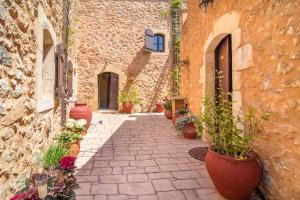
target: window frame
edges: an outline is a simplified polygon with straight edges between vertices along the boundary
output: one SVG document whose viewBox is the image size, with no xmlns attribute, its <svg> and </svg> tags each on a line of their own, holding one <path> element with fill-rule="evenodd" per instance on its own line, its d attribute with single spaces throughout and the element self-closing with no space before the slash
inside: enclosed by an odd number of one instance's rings
<svg viewBox="0 0 300 200">
<path fill-rule="evenodd" d="M 166 52 L 165 51 L 165 35 L 160 33 L 155 33 L 153 36 L 153 52 L 162 53 Z M 163 42 L 162 40 L 162 44 L 161 43 L 160 45 L 159 39 L 162 38 Z M 161 44 L 162 45 L 162 51 L 161 49 L 160 51 Z M 156 42 L 157 44 L 154 43 Z"/>
</svg>

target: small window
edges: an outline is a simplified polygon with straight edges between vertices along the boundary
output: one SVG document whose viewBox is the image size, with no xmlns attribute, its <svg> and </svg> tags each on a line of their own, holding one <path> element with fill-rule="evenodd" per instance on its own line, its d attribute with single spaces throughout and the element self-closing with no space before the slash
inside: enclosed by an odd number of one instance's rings
<svg viewBox="0 0 300 200">
<path fill-rule="evenodd" d="M 154 37 L 154 47 L 153 51 L 156 52 L 164 52 L 164 47 L 165 45 L 164 42 L 165 44 L 164 40 L 164 36 L 160 34 L 155 34 Z"/>
</svg>

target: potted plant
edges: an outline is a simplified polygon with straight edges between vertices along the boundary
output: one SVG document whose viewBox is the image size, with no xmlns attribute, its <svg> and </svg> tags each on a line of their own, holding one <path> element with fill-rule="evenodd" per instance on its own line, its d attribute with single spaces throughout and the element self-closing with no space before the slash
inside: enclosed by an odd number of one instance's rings
<svg viewBox="0 0 300 200">
<path fill-rule="evenodd" d="M 168 119 L 172 119 L 172 100 L 171 100 L 166 97 L 165 97 L 163 105 L 165 110 L 164 113 L 165 117 Z"/>
<path fill-rule="evenodd" d="M 188 114 L 188 110 L 184 109 L 178 109 L 180 110 L 176 110 L 176 114 L 174 116 L 172 120 L 174 125 L 175 125 L 177 119 L 178 119 L 182 117 L 187 114 Z"/>
<path fill-rule="evenodd" d="M 220 194 L 229 199 L 241 200 L 248 199 L 250 195 L 260 182 L 262 174 L 262 168 L 261 164 L 258 160 L 257 154 L 251 150 L 251 144 L 254 135 L 262 131 L 264 122 L 269 119 L 270 113 L 266 111 L 263 115 L 258 115 L 254 108 L 249 108 L 245 114 L 243 120 L 239 115 L 235 116 L 232 111 L 232 102 L 228 99 L 229 94 L 225 96 L 222 92 L 215 100 L 209 97 L 205 97 L 204 104 L 204 110 L 200 115 L 199 119 L 196 125 L 199 133 L 208 133 L 212 139 L 212 143 L 206 156 L 205 162 L 208 173 Z"/>
<path fill-rule="evenodd" d="M 187 139 L 196 139 L 197 134 L 195 125 L 196 119 L 196 117 L 192 116 L 184 116 L 176 120 L 175 126 L 177 130 L 183 131 L 183 136 Z"/>
<path fill-rule="evenodd" d="M 128 89 L 124 89 L 120 94 L 118 97 L 118 101 L 121 105 L 122 107 L 121 112 L 126 113 L 131 113 L 133 109 L 135 104 L 139 103 L 139 100 L 138 93 L 135 87 L 134 88 L 133 86 Z"/>
<path fill-rule="evenodd" d="M 156 103 L 156 112 L 162 113 L 163 111 L 164 113 L 164 107 L 162 103 Z"/>
<path fill-rule="evenodd" d="M 51 145 L 44 154 L 43 159 L 43 167 L 46 169 L 52 168 L 56 168 L 59 166 L 59 162 L 61 158 L 69 153 L 69 152 L 68 148 L 60 144 L 53 144 L 55 145 Z"/>
</svg>

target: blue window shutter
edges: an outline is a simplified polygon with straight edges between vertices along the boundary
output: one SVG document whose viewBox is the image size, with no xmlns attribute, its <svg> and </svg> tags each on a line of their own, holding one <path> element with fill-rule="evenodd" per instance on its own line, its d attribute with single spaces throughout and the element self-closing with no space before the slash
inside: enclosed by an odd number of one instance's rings
<svg viewBox="0 0 300 200">
<path fill-rule="evenodd" d="M 152 30 L 150 29 L 146 29 L 145 32 L 145 46 L 146 50 L 153 51 L 154 47 L 154 34 Z"/>
</svg>

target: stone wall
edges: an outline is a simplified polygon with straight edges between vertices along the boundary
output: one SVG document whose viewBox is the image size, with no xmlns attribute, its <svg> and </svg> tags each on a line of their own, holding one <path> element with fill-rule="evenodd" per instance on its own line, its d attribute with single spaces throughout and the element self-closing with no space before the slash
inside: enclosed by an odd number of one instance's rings
<svg viewBox="0 0 300 200">
<path fill-rule="evenodd" d="M 181 56 L 183 60 L 189 60 L 189 65 L 183 66 L 182 81 L 182 96 L 188 99 L 190 110 L 196 114 L 201 110 L 202 99 L 210 87 L 209 83 L 214 76 L 211 70 L 214 65 L 214 57 L 213 52 L 216 46 L 227 34 L 231 34 L 232 40 L 233 89 L 234 111 L 243 110 L 250 104 L 261 111 L 270 106 L 273 113 L 271 120 L 267 125 L 264 133 L 257 135 L 254 143 L 255 149 L 262 158 L 264 166 L 264 177 L 261 188 L 267 199 L 285 200 L 298 199 L 300 195 L 300 174 L 299 170 L 300 164 L 300 127 L 299 123 L 300 115 L 300 25 L 300 0 L 273 0 L 265 1 L 255 0 L 251 1 L 243 0 L 227 1 L 217 0 L 205 10 L 199 8 L 199 0 L 188 0 L 188 16 L 183 26 L 181 42 Z"/>
<path fill-rule="evenodd" d="M 0 164 L 0 199 L 9 199 L 11 195 L 23 186 L 25 178 L 29 176 L 30 170 L 35 168 L 41 157 L 43 150 L 50 144 L 54 134 L 59 127 L 60 121 L 60 109 L 58 103 L 53 108 L 37 113 L 37 102 L 38 98 L 36 92 L 38 79 L 37 62 L 37 56 L 39 52 L 37 41 L 42 36 L 38 33 L 40 24 L 38 17 L 40 13 L 39 0 L 0 0 Z M 52 1 L 47 0 L 40 4 L 43 7 L 50 24 L 52 24 L 56 37 L 57 44 L 61 41 L 62 35 L 62 0 Z"/>
<path fill-rule="evenodd" d="M 169 93 L 169 58 L 170 30 L 169 17 L 162 14 L 169 10 L 168 0 L 148 0 L 144 1 L 140 0 L 126 0 L 122 1 L 112 0 L 99 0 L 93 1 L 79 0 L 77 7 L 78 30 L 76 31 L 77 49 L 78 77 L 78 100 L 87 102 L 93 110 L 98 110 L 98 92 L 97 75 L 104 72 L 112 72 L 118 74 L 120 83 L 119 90 L 121 91 L 124 87 L 134 83 L 138 90 L 142 105 L 137 107 L 136 111 L 147 111 L 152 110 L 154 104 Z M 165 35 L 166 41 L 165 47 L 167 50 L 163 53 L 152 53 L 145 51 L 144 35 L 146 27 L 154 30 L 154 33 L 161 33 Z"/>
</svg>

